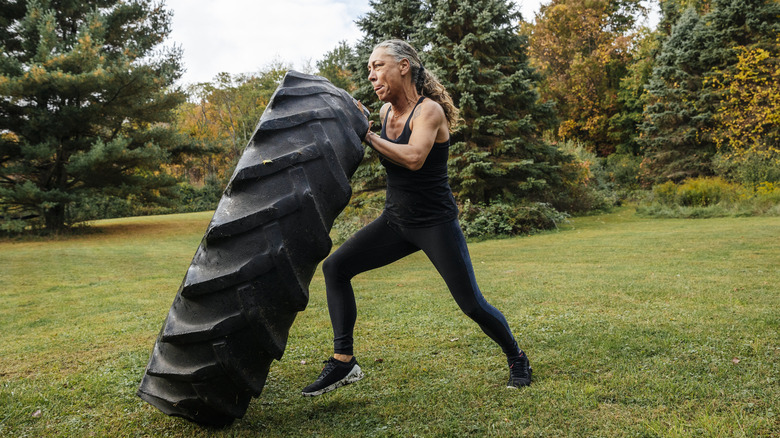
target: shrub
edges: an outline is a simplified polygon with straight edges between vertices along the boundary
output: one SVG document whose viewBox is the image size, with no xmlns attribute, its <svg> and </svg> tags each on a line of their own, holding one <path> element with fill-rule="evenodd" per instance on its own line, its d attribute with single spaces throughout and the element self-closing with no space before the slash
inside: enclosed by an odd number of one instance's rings
<svg viewBox="0 0 780 438">
<path fill-rule="evenodd" d="M 702 207 L 716 205 L 723 202 L 727 202 L 735 200 L 743 189 L 740 185 L 728 182 L 723 179 L 718 177 L 712 178 L 697 178 L 689 179 L 678 185 L 670 181 L 653 187 L 653 195 L 658 202 L 665 205 L 675 205 L 697 207 Z"/>
<path fill-rule="evenodd" d="M 562 165 L 563 185 L 564 189 L 550 194 L 550 202 L 556 209 L 574 214 L 588 213 L 608 210 L 622 201 L 616 189 L 618 185 L 613 179 L 610 171 L 605 166 L 605 160 L 584 148 L 578 141 L 566 140 L 557 143 L 558 148 L 574 157 L 571 161 Z"/>
<path fill-rule="evenodd" d="M 740 185 L 728 182 L 723 179 L 718 177 L 712 178 L 697 178 L 686 180 L 678 188 L 677 192 L 678 204 L 685 206 L 708 206 L 735 200 L 742 189 Z"/>
<path fill-rule="evenodd" d="M 763 182 L 753 187 L 746 187 L 736 183 L 730 182 L 718 177 L 689 179 L 678 185 L 672 182 L 668 182 L 655 186 L 650 197 L 638 207 L 637 214 L 654 217 L 682 217 L 689 218 L 737 216 L 780 215 L 780 185 L 769 182 Z"/>
<path fill-rule="evenodd" d="M 381 190 L 379 191 L 363 192 L 353 195 L 348 205 L 335 221 L 331 233 L 331 237 L 335 243 L 339 243 L 343 242 L 360 229 L 378 217 L 384 209 L 385 197 L 385 192 Z"/>
<path fill-rule="evenodd" d="M 461 209 L 460 216 L 461 227 L 467 238 L 500 236 L 527 235 L 543 230 L 554 229 L 569 217 L 566 213 L 559 212 L 548 203 L 519 203 L 515 204 L 500 202 L 496 202 L 489 205 L 481 204 L 472 204 L 467 201 Z"/>
<path fill-rule="evenodd" d="M 558 224 L 565 222 L 569 216 L 565 213 L 559 212 L 548 203 L 517 203 L 497 202 L 489 205 L 481 204 L 472 204 L 468 200 L 460 209 L 459 220 L 465 236 L 471 238 L 480 238 L 500 236 L 527 235 L 540 231 L 557 228 Z M 348 205 L 336 220 L 331 232 L 331 237 L 335 243 L 342 243 L 361 228 L 368 224 L 379 216 L 384 209 L 385 195 L 384 191 L 355 193 Z"/>
</svg>

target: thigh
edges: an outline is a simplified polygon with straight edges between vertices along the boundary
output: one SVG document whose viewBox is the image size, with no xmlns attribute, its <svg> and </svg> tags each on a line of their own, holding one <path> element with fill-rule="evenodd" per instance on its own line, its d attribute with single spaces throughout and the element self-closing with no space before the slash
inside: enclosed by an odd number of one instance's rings
<svg viewBox="0 0 780 438">
<path fill-rule="evenodd" d="M 382 215 L 365 227 L 359 230 L 335 251 L 325 262 L 336 270 L 340 277 L 351 278 L 360 273 L 387 265 L 419 250 L 419 248 L 404 238 L 389 226 L 386 218 Z"/>
<path fill-rule="evenodd" d="M 466 242 L 457 220 L 433 227 L 413 230 L 413 242 L 423 250 L 444 280 L 456 300 L 460 302 L 464 297 L 459 296 L 465 291 L 468 296 L 467 299 L 471 299 L 474 295 L 481 296 L 475 278 Z"/>
</svg>

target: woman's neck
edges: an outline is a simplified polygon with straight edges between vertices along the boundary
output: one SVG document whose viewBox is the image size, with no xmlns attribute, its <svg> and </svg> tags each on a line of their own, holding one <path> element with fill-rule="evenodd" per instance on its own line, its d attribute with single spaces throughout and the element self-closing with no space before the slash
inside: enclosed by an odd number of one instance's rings
<svg viewBox="0 0 780 438">
<path fill-rule="evenodd" d="M 390 100 L 390 102 L 394 118 L 399 117 L 411 109 L 420 97 L 415 88 L 411 86 L 411 89 L 405 88 L 404 93 L 396 98 Z"/>
</svg>

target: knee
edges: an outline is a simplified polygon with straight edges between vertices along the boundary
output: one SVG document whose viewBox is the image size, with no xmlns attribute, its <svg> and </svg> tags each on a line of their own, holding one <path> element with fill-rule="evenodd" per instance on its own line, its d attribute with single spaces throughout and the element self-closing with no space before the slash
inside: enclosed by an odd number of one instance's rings
<svg viewBox="0 0 780 438">
<path fill-rule="evenodd" d="M 322 267 L 323 274 L 326 282 L 339 281 L 348 281 L 350 280 L 349 276 L 345 274 L 343 267 L 343 263 L 336 257 L 330 256 L 323 262 Z"/>
<path fill-rule="evenodd" d="M 470 303 L 468 304 L 461 304 L 460 307 L 464 314 L 471 319 L 476 321 L 479 320 L 484 310 L 476 303 Z"/>
</svg>

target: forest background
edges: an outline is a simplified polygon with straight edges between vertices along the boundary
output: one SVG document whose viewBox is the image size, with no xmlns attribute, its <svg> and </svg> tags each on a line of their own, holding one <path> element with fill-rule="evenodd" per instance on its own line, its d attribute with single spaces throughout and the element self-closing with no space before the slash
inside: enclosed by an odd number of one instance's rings
<svg viewBox="0 0 780 438">
<path fill-rule="evenodd" d="M 364 36 L 354 46 L 342 41 L 305 72 L 324 76 L 378 112 L 379 105 L 366 78 L 365 61 L 376 43 L 388 38 L 403 38 L 419 49 L 424 63 L 451 92 L 464 120 L 453 131 L 450 165 L 450 181 L 461 208 L 461 223 L 468 237 L 527 233 L 556 226 L 569 215 L 605 210 L 625 202 L 638 202 L 641 214 L 660 216 L 779 215 L 780 207 L 780 4 L 775 0 L 660 0 L 660 20 L 654 29 L 643 26 L 646 10 L 638 0 L 552 0 L 544 4 L 530 23 L 506 0 L 371 0 L 371 10 L 356 22 Z M 183 68 L 181 50 L 161 46 L 170 31 L 171 13 L 161 2 L 0 0 L 0 232 L 7 235 L 62 232 L 93 219 L 214 209 L 238 159 L 279 82 L 290 66 L 280 61 L 251 74 L 220 74 L 210 82 L 177 86 Z M 353 180 L 354 197 L 336 228 L 337 238 L 345 237 L 378 214 L 383 204 L 383 170 L 370 150 Z"/>
</svg>

